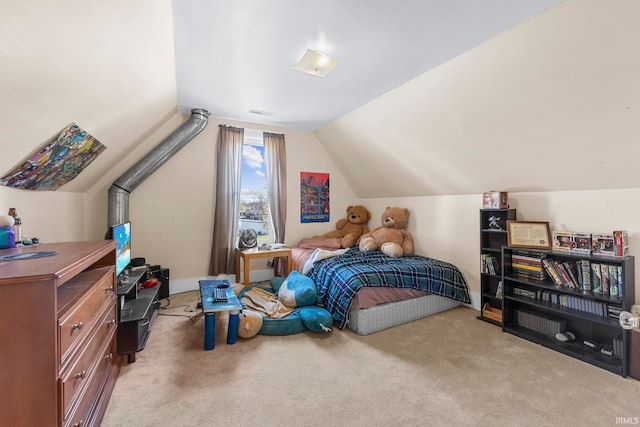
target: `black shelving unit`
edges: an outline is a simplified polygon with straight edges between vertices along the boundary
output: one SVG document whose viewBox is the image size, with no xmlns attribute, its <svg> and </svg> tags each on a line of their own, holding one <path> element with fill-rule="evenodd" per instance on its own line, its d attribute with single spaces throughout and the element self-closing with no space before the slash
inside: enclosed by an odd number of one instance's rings
<svg viewBox="0 0 640 427">
<path fill-rule="evenodd" d="M 485 307 L 490 307 L 490 309 L 499 312 L 502 308 L 502 299 L 500 295 L 497 295 L 499 284 L 501 280 L 501 270 L 500 263 L 502 246 L 507 245 L 506 220 L 516 220 L 516 209 L 480 209 L 480 256 L 481 260 L 480 273 L 481 307 L 481 313 L 477 318 L 496 325 L 501 325 L 501 321 L 496 318 L 491 318 L 486 315 Z M 487 262 L 490 256 L 494 261 L 491 266 Z"/>
<path fill-rule="evenodd" d="M 503 312 L 503 331 L 514 335 L 615 373 L 624 377 L 628 376 L 629 362 L 630 332 L 621 328 L 617 319 L 609 314 L 613 311 L 630 310 L 635 298 L 634 267 L 634 256 L 614 257 L 577 254 L 564 252 L 523 249 L 504 246 L 502 250 Z M 512 258 L 515 253 L 535 257 L 544 257 L 553 261 L 575 263 L 583 259 L 592 264 L 620 267 L 622 283 L 618 295 L 613 295 L 585 290 L 578 286 L 574 288 L 558 285 L 546 274 L 544 280 L 532 280 L 517 276 L 512 267 Z M 568 331 L 575 335 L 575 340 L 561 341 L 556 337 L 553 328 L 549 327 L 549 321 L 560 326 L 563 331 Z M 609 348 L 618 348 L 617 354 L 606 354 L 601 351 L 605 345 Z M 522 319 L 523 313 L 536 319 L 537 325 Z M 554 295 L 553 301 L 548 300 L 548 295 Z M 595 347 L 587 344 L 592 343 Z"/>
<path fill-rule="evenodd" d="M 119 297 L 119 324 L 117 334 L 117 342 L 118 354 L 126 355 L 129 363 L 135 362 L 136 352 L 144 349 L 151 330 L 152 325 L 157 316 L 160 304 L 158 296 L 159 292 L 159 286 L 144 289 L 140 289 L 140 283 L 147 279 L 147 269 L 134 270 L 130 269 L 118 277 L 117 293 Z"/>
</svg>

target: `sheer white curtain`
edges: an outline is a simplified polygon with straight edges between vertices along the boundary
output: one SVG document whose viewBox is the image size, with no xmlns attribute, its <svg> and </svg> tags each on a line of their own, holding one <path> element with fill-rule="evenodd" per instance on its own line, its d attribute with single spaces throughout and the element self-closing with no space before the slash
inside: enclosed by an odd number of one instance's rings
<svg viewBox="0 0 640 427">
<path fill-rule="evenodd" d="M 267 186 L 268 200 L 270 215 L 274 231 L 274 243 L 284 243 L 286 222 L 287 190 L 286 183 L 286 158 L 285 139 L 284 135 L 265 132 L 263 134 L 264 154 Z"/>
<path fill-rule="evenodd" d="M 216 198 L 214 221 L 212 249 L 209 270 L 209 275 L 228 274 L 235 274 L 235 251 L 238 226 L 240 203 L 242 155 L 244 136 L 244 129 L 221 125 L 217 149 Z"/>
</svg>

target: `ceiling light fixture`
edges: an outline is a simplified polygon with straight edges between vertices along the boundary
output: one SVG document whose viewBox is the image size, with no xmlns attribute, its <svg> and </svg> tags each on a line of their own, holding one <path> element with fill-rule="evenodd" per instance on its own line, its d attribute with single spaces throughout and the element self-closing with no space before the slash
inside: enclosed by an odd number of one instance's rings
<svg viewBox="0 0 640 427">
<path fill-rule="evenodd" d="M 275 113 L 267 111 L 255 109 L 250 109 L 249 112 L 253 114 L 268 116 L 273 116 Z"/>
<path fill-rule="evenodd" d="M 321 51 L 308 49 L 304 55 L 294 68 L 297 70 L 319 77 L 325 77 L 339 62 L 339 60 L 330 57 Z"/>
</svg>

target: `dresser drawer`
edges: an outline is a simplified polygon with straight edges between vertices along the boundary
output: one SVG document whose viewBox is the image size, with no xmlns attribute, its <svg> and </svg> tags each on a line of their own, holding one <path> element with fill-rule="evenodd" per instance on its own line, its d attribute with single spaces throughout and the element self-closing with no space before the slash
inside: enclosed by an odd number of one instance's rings
<svg viewBox="0 0 640 427">
<path fill-rule="evenodd" d="M 102 393 L 109 378 L 111 375 L 111 383 L 115 382 L 119 367 L 119 359 L 116 354 L 116 345 L 115 334 L 111 334 L 109 342 L 102 348 L 93 373 L 86 388 L 79 396 L 79 400 L 78 404 L 73 406 L 69 415 L 63 422 L 63 427 L 86 427 L 95 425 L 99 426 L 99 421 L 95 421 L 99 411 L 105 411 L 98 406 L 105 405 L 108 401 L 96 400 L 96 396 L 98 396 Z"/>
<path fill-rule="evenodd" d="M 79 398 L 81 392 L 86 388 L 86 384 L 91 381 L 94 376 L 94 371 L 98 369 L 101 357 L 101 353 L 110 341 L 114 341 L 114 333 L 117 328 L 116 318 L 117 314 L 116 297 L 112 295 L 112 303 L 105 307 L 101 313 L 102 315 L 97 326 L 94 329 L 94 333 L 73 359 L 69 367 L 61 373 L 61 402 L 63 410 L 63 419 L 66 419 L 74 402 Z"/>
<path fill-rule="evenodd" d="M 59 332 L 60 364 L 64 365 L 66 360 L 83 337 L 87 336 L 99 318 L 103 313 L 100 309 L 109 301 L 115 299 L 115 290 L 113 269 L 102 269 L 83 273 L 77 280 L 80 286 L 87 282 L 91 282 L 89 290 L 79 299 L 60 317 L 58 326 Z"/>
</svg>

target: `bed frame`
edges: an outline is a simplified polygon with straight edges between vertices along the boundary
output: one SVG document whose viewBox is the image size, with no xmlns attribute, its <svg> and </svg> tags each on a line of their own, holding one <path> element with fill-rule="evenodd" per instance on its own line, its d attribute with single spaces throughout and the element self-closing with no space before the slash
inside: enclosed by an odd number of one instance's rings
<svg viewBox="0 0 640 427">
<path fill-rule="evenodd" d="M 347 327 L 359 335 L 366 335 L 438 313 L 460 306 L 461 302 L 440 296 L 431 294 L 413 298 L 381 304 L 372 307 L 356 310 L 349 313 Z"/>
<path fill-rule="evenodd" d="M 367 335 L 438 313 L 460 306 L 462 302 L 432 294 L 427 294 L 400 300 L 381 303 L 370 307 L 354 310 L 349 312 L 346 326 L 358 335 Z M 340 248 L 340 239 L 316 238 L 309 238 L 301 241 L 298 247 L 292 248 L 294 269 L 303 272 L 303 266 L 316 248 L 334 251 Z"/>
</svg>

